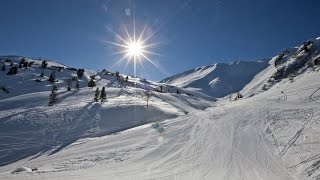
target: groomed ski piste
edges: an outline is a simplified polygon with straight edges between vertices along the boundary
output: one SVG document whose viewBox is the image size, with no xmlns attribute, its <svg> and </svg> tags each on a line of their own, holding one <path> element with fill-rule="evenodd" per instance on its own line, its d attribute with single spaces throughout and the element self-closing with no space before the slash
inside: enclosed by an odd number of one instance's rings
<svg viewBox="0 0 320 180">
<path fill-rule="evenodd" d="M 242 179 L 246 180 L 269 179 L 320 179 L 320 81 L 319 62 L 320 38 L 312 40 L 314 44 L 304 45 L 289 50 L 282 56 L 278 55 L 271 59 L 267 67 L 254 76 L 251 80 L 240 92 L 244 97 L 234 101 L 235 94 L 217 99 L 199 95 L 196 91 L 194 96 L 190 90 L 168 84 L 160 83 L 171 88 L 178 88 L 185 93 L 177 94 L 173 92 L 165 93 L 152 91 L 148 108 L 144 97 L 145 89 L 136 87 L 119 88 L 107 77 L 97 76 L 97 86 L 107 86 L 107 102 L 93 102 L 94 88 L 82 87 L 78 90 L 67 91 L 59 86 L 59 101 L 51 107 L 47 106 L 50 88 L 46 89 L 41 85 L 39 92 L 28 91 L 11 97 L 1 96 L 0 107 L 0 179 L 199 179 Z M 131 79 L 137 84 L 142 81 L 136 78 Z M 159 83 L 151 82 L 149 86 L 157 86 Z M 85 84 L 88 80 L 84 78 L 81 83 Z"/>
</svg>

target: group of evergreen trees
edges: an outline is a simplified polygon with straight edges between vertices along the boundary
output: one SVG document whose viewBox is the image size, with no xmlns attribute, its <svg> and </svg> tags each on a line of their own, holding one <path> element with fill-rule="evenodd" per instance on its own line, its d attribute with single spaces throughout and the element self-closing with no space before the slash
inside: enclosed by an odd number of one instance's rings
<svg viewBox="0 0 320 180">
<path fill-rule="evenodd" d="M 107 98 L 105 88 L 104 86 L 100 92 L 99 87 L 97 87 L 95 92 L 95 96 L 94 99 L 97 103 L 100 99 L 102 103 L 103 102 L 106 102 Z"/>
<path fill-rule="evenodd" d="M 83 69 L 79 69 L 78 68 L 77 73 L 78 78 L 82 78 L 84 74 L 85 70 Z"/>
<path fill-rule="evenodd" d="M 49 63 L 45 60 L 43 60 L 41 66 L 43 68 L 47 68 L 48 64 Z"/>
<path fill-rule="evenodd" d="M 34 62 L 29 62 L 24 58 L 22 58 L 19 63 L 19 66 L 17 67 L 22 68 L 27 68 L 32 66 Z"/>
</svg>

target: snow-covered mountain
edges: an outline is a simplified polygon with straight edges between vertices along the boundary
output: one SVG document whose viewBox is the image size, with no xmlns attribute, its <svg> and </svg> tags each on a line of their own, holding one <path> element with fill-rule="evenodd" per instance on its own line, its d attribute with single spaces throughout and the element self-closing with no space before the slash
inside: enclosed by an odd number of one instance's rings
<svg viewBox="0 0 320 180">
<path fill-rule="evenodd" d="M 241 90 L 244 86 L 250 82 L 255 75 L 268 66 L 268 61 L 266 58 L 265 60 L 253 61 L 238 61 L 230 63 L 218 63 L 213 65 L 207 66 L 198 67 L 176 75 L 167 78 L 159 82 L 161 82 L 169 84 L 187 89 L 192 90 L 196 92 L 206 94 L 215 97 L 222 97 L 227 95 Z"/>
<path fill-rule="evenodd" d="M 318 66 L 320 63 L 320 38 L 315 38 L 307 41 L 303 44 L 299 46 L 293 48 L 289 48 L 285 50 L 278 55 L 272 58 L 269 62 L 269 66 L 258 74 L 255 77 L 250 84 L 246 85 L 246 86 L 242 91 L 245 95 L 251 96 L 265 91 L 274 86 L 280 83 L 284 83 L 288 81 L 292 83 L 301 76 L 298 75 L 305 73 L 310 73 L 310 70 L 315 71 L 319 71 Z"/>
<path fill-rule="evenodd" d="M 11 92 L 20 87 L 30 88 L 28 91 L 21 90 L 17 95 L 0 96 L 0 179 L 107 179 L 205 179 L 232 180 L 236 179 L 253 180 L 260 179 L 267 180 L 320 179 L 320 105 L 320 74 L 319 47 L 320 37 L 295 48 L 291 48 L 276 56 L 262 65 L 261 71 L 251 77 L 249 83 L 243 84 L 244 88 L 239 91 L 244 96 L 236 101 L 225 98 L 212 101 L 206 95 L 200 96 L 205 90 L 196 91 L 187 85 L 188 80 L 195 82 L 215 71 L 216 66 L 205 68 L 192 75 L 186 72 L 186 81 L 181 77 L 169 85 L 130 77 L 128 84 L 124 87 L 109 73 L 99 73 L 87 71 L 85 77 L 78 79 L 82 83 L 79 90 L 67 91 L 62 81 L 69 76 L 68 69 L 58 72 L 59 100 L 54 106 L 47 106 L 49 91 L 43 87 L 52 86 L 45 79 L 35 87 L 24 85 L 33 82 L 31 78 L 38 78 L 42 69 L 35 67 L 19 71 L 20 75 L 27 78 L 18 85 L 14 82 L 20 79 L 19 75 L 9 77 L 14 79 L 4 81 Z M 96 76 L 98 87 L 107 86 L 108 102 L 98 103 L 93 101 L 94 89 L 86 87 L 86 77 Z M 145 91 L 151 92 L 150 106 L 146 107 Z M 218 78 L 230 77 L 225 74 L 235 72 L 230 70 Z M 1 71 L 0 78 L 10 78 Z M 163 92 L 157 92 L 161 85 Z M 247 74 L 244 79 L 249 81 Z"/>
</svg>

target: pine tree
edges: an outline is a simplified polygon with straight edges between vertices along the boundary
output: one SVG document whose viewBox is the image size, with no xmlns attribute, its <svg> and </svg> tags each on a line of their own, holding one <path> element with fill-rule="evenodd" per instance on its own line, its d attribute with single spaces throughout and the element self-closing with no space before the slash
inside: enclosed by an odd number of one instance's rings
<svg viewBox="0 0 320 180">
<path fill-rule="evenodd" d="M 18 73 L 18 67 L 16 66 L 14 67 L 13 68 L 13 73 L 16 74 Z"/>
<path fill-rule="evenodd" d="M 88 87 L 95 87 L 96 85 L 96 84 L 93 78 L 92 77 L 88 84 Z"/>
<path fill-rule="evenodd" d="M 4 62 L 3 64 L 2 69 L 2 71 L 6 71 L 6 67 Z"/>
<path fill-rule="evenodd" d="M 100 91 L 98 87 L 97 86 L 95 93 L 94 101 L 95 99 L 96 103 L 99 99 L 100 97 Z"/>
<path fill-rule="evenodd" d="M 12 67 L 11 67 L 8 72 L 7 75 L 13 75 L 18 73 L 18 67 L 16 66 Z"/>
<path fill-rule="evenodd" d="M 145 94 L 146 96 L 147 106 L 148 108 L 148 103 L 151 96 L 151 95 L 150 91 L 146 91 Z"/>
<path fill-rule="evenodd" d="M 51 106 L 57 101 L 58 97 L 57 91 L 57 87 L 55 84 L 52 88 L 51 93 L 49 96 L 49 106 Z"/>
<path fill-rule="evenodd" d="M 48 81 L 52 83 L 55 81 L 55 77 L 53 73 L 51 73 L 49 78 Z"/>
<path fill-rule="evenodd" d="M 46 62 L 48 61 L 43 60 L 42 63 L 41 67 L 43 68 L 47 68 L 48 63 Z"/>
<path fill-rule="evenodd" d="M 101 102 L 105 102 L 107 98 L 106 96 L 105 87 L 103 87 L 101 93 L 101 97 L 100 95 Z"/>
<path fill-rule="evenodd" d="M 77 73 L 78 78 L 82 78 L 84 74 L 84 69 L 79 69 L 78 68 Z"/>
</svg>

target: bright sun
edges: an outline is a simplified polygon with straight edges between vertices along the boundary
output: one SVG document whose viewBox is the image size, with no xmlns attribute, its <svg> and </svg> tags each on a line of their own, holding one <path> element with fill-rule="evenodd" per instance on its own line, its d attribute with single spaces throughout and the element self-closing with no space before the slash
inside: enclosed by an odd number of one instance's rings
<svg viewBox="0 0 320 180">
<path fill-rule="evenodd" d="M 143 61 L 145 60 L 147 61 L 159 69 L 161 68 L 147 56 L 150 55 L 160 55 L 149 50 L 151 47 L 157 45 L 154 43 L 152 44 L 148 43 L 148 42 L 153 35 L 153 33 L 152 32 L 150 36 L 144 37 L 146 35 L 144 34 L 147 29 L 146 26 L 143 30 L 139 35 L 136 35 L 135 24 L 133 28 L 133 33 L 130 34 L 125 26 L 123 26 L 127 37 L 123 37 L 120 35 L 114 32 L 109 28 L 107 29 L 111 32 L 116 35 L 116 36 L 120 42 L 104 41 L 106 42 L 117 46 L 121 48 L 120 52 L 116 52 L 116 54 L 123 54 L 122 58 L 117 61 L 113 66 L 118 64 L 122 62 L 123 60 L 127 59 L 127 64 L 126 62 L 125 69 L 129 63 L 133 61 L 134 69 L 134 75 L 136 75 L 136 66 L 138 62 L 143 68 Z"/>
<path fill-rule="evenodd" d="M 141 42 L 137 41 L 138 42 L 130 42 L 130 44 L 128 44 L 127 48 L 126 52 L 127 50 L 127 56 L 132 57 L 134 56 L 137 57 L 141 56 L 143 52 L 143 46 Z"/>
</svg>

